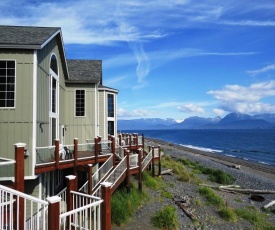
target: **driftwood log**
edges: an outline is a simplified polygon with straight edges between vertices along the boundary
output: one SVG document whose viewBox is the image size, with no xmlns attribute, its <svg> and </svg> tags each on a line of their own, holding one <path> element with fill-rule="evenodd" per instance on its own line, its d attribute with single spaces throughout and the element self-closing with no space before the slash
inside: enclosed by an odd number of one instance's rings
<svg viewBox="0 0 275 230">
<path fill-rule="evenodd" d="M 162 170 L 161 175 L 173 175 L 173 170 L 172 169 L 168 169 L 163 171 Z"/>
<path fill-rule="evenodd" d="M 263 209 L 267 209 L 275 205 L 275 200 L 273 201 L 272 201 L 269 203 L 263 206 Z"/>
<path fill-rule="evenodd" d="M 202 186 L 210 187 L 221 190 L 221 191 L 234 192 L 248 194 L 275 194 L 275 190 L 263 190 L 247 189 L 241 189 L 240 186 L 236 185 L 219 186 L 210 185 L 204 184 L 199 184 Z"/>
<path fill-rule="evenodd" d="M 178 199 L 174 198 L 175 204 L 177 204 L 186 215 L 192 220 L 196 220 L 196 218 L 192 211 L 190 207 L 190 201 L 189 197 L 186 196 L 182 199 Z"/>
</svg>

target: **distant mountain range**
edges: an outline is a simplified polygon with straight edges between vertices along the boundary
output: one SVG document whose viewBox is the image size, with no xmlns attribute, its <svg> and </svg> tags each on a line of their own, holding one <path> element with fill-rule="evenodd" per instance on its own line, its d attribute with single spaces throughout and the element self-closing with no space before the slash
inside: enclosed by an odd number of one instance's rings
<svg viewBox="0 0 275 230">
<path fill-rule="evenodd" d="M 118 131 L 123 130 L 139 130 L 172 129 L 271 129 L 275 128 L 275 114 L 262 114 L 252 115 L 237 113 L 230 113 L 223 118 L 219 117 L 211 118 L 197 117 L 199 116 L 190 117 L 186 119 L 180 123 L 171 118 L 166 119 L 154 118 L 145 118 L 129 120 L 118 120 Z"/>
</svg>

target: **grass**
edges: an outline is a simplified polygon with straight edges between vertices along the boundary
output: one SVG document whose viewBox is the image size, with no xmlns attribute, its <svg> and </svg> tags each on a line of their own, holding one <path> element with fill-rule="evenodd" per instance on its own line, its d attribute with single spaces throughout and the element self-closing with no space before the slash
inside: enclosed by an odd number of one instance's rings
<svg viewBox="0 0 275 230">
<path fill-rule="evenodd" d="M 236 180 L 230 174 L 223 172 L 225 171 L 209 168 L 202 166 L 197 162 L 193 162 L 187 159 L 182 158 L 177 160 L 179 161 L 177 162 L 181 162 L 183 165 L 188 166 L 188 167 L 193 169 L 192 172 L 192 173 L 199 174 L 204 174 L 209 175 L 209 180 L 213 182 L 225 185 L 231 184 Z"/>
<path fill-rule="evenodd" d="M 202 196 L 206 198 L 207 202 L 212 205 L 219 207 L 222 207 L 224 204 L 224 202 L 222 198 L 215 193 L 213 189 L 206 187 L 201 187 L 199 190 L 199 192 Z"/>
<path fill-rule="evenodd" d="M 235 211 L 230 207 L 227 206 L 220 208 L 219 213 L 219 215 L 224 219 L 231 222 L 236 222 L 238 218 L 237 219 L 237 215 Z"/>
<path fill-rule="evenodd" d="M 271 224 L 271 223 L 267 221 L 267 216 L 266 214 L 261 212 L 253 206 L 251 206 L 247 207 L 238 209 L 235 209 L 235 211 L 238 216 L 239 217 L 244 219 L 250 222 L 254 227 L 254 229 L 259 230 L 275 230 L 275 226 Z"/>
<path fill-rule="evenodd" d="M 162 188 L 164 185 L 163 181 L 160 178 L 156 177 L 152 177 L 148 171 L 144 171 L 143 173 L 142 171 L 142 181 L 144 185 L 152 189 L 156 190 Z"/>
<path fill-rule="evenodd" d="M 170 230 L 179 229 L 179 224 L 176 208 L 172 206 L 165 206 L 163 209 L 155 213 L 151 220 L 154 226 L 158 228 Z"/>
<path fill-rule="evenodd" d="M 124 224 L 132 217 L 134 212 L 142 203 L 144 201 L 148 198 L 148 195 L 143 192 L 139 192 L 137 188 L 131 184 L 131 188 L 129 193 L 128 194 L 126 188 L 121 189 L 116 191 L 112 196 L 111 203 L 111 207 L 112 223 L 117 225 L 120 226 Z"/>
</svg>

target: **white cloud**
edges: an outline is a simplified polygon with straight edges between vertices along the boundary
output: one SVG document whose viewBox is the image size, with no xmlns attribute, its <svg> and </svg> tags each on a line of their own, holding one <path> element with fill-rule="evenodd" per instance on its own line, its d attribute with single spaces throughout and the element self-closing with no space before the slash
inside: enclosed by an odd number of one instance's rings
<svg viewBox="0 0 275 230">
<path fill-rule="evenodd" d="M 275 104 L 270 104 L 262 102 L 261 100 L 268 97 L 275 97 L 275 81 L 268 81 L 266 82 L 256 83 L 251 85 L 247 87 L 236 85 L 227 85 L 221 90 L 213 90 L 206 92 L 212 95 L 219 101 L 221 109 L 230 112 L 251 113 L 249 114 L 258 113 L 266 113 L 275 111 Z"/>
<path fill-rule="evenodd" d="M 275 70 L 275 64 L 271 64 L 273 65 L 269 65 L 257 70 L 251 70 L 246 72 L 250 74 L 253 75 L 257 75 L 263 73 L 265 73 L 271 70 Z"/>
<path fill-rule="evenodd" d="M 221 116 L 225 114 L 225 111 L 221 109 L 214 109 L 213 111 L 216 115 Z"/>
<path fill-rule="evenodd" d="M 178 110 L 185 113 L 199 113 L 201 114 L 205 112 L 204 109 L 196 105 L 192 104 L 184 104 L 186 105 L 181 105 L 177 107 Z"/>
</svg>

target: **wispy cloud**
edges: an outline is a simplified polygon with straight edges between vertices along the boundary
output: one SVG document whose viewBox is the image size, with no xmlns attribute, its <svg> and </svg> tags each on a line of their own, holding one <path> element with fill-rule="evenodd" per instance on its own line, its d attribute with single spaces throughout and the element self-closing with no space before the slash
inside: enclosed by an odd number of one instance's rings
<svg viewBox="0 0 275 230">
<path fill-rule="evenodd" d="M 255 75 L 256 75 L 260 74 L 265 73 L 271 70 L 275 70 L 275 64 L 271 64 L 273 65 L 269 65 L 257 70 L 251 70 L 246 72 L 254 76 Z"/>
<path fill-rule="evenodd" d="M 241 20 L 239 21 L 221 21 L 220 23 L 225 25 L 240 26 L 249 26 L 266 27 L 275 27 L 275 21 L 261 21 L 245 20 Z"/>
<path fill-rule="evenodd" d="M 117 112 L 117 116 L 120 118 L 131 118 L 146 117 L 152 115 L 152 112 L 151 112 L 147 110 L 142 109 L 138 109 L 130 111 L 122 108 L 119 108 Z"/>
<path fill-rule="evenodd" d="M 268 81 L 266 82 L 256 83 L 246 87 L 238 85 L 226 85 L 223 89 L 219 90 L 213 90 L 206 92 L 211 95 L 212 95 L 219 101 L 220 105 L 220 109 L 230 112 L 251 113 L 251 114 L 255 113 L 274 112 L 275 104 L 269 104 L 262 101 L 262 99 L 275 96 L 275 81 Z"/>
</svg>

